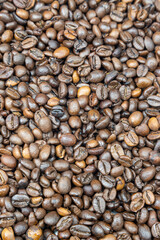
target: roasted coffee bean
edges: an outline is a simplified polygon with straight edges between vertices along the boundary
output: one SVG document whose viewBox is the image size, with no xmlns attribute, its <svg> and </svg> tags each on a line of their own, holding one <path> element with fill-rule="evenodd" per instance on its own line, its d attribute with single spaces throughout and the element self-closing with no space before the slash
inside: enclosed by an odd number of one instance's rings
<svg viewBox="0 0 160 240">
<path fill-rule="evenodd" d="M 2 238 L 3 239 L 7 239 L 5 240 L 9 239 L 14 240 L 15 238 L 14 233 L 12 227 L 6 227 L 8 228 L 4 228 L 1 234 Z"/>
<path fill-rule="evenodd" d="M 124 151 L 120 144 L 116 143 L 114 143 L 113 145 L 112 143 L 111 149 L 111 153 L 113 157 L 115 160 L 119 160 L 121 156 L 124 156 Z"/>
<path fill-rule="evenodd" d="M 102 198 L 104 197 L 95 197 L 93 200 L 93 204 L 92 202 L 94 210 L 99 213 L 101 214 L 105 212 L 106 204 L 104 199 Z"/>
<path fill-rule="evenodd" d="M 146 204 L 151 205 L 153 204 L 155 200 L 155 196 L 154 195 L 150 190 L 145 190 L 147 191 L 144 191 L 143 195 L 144 201 L 145 199 Z"/>
<path fill-rule="evenodd" d="M 153 225 L 151 230 L 152 232 L 153 237 L 158 238 L 160 237 L 160 223 L 158 222 Z"/>
<path fill-rule="evenodd" d="M 44 53 L 40 50 L 36 48 L 31 48 L 29 51 L 29 56 L 35 60 L 35 61 L 39 61 L 44 59 Z"/>
<path fill-rule="evenodd" d="M 65 134 L 64 134 L 60 137 L 60 141 L 63 146 L 65 146 L 69 147 L 75 145 L 76 141 L 76 140 L 75 136 L 69 133 Z"/>
<path fill-rule="evenodd" d="M 8 176 L 5 171 L 1 170 L 0 171 L 0 185 L 5 185 L 8 181 Z"/>
<path fill-rule="evenodd" d="M 44 220 L 45 224 L 50 226 L 55 225 L 58 221 L 60 217 L 59 216 L 56 211 L 52 211 L 48 213 L 47 213 L 44 218 Z"/>
<path fill-rule="evenodd" d="M 111 168 L 110 163 L 104 160 L 102 160 L 98 162 L 98 168 L 99 172 L 100 172 L 104 175 L 106 175 L 110 173 Z"/>
<path fill-rule="evenodd" d="M 13 206 L 18 208 L 27 207 L 29 205 L 30 199 L 27 195 L 19 194 L 17 194 L 12 197 L 12 202 Z"/>
<path fill-rule="evenodd" d="M 131 147 L 136 146 L 137 146 L 139 142 L 139 138 L 138 137 L 135 133 L 134 131 L 130 131 L 125 135 L 124 139 L 125 143 L 129 146 L 133 146 Z"/>
<path fill-rule="evenodd" d="M 133 200 L 132 201 L 130 205 L 130 207 L 131 211 L 136 212 L 138 212 L 142 207 L 143 209 L 144 203 L 144 199 L 139 197 L 140 198 L 136 198 Z"/>
<path fill-rule="evenodd" d="M 19 223 L 15 224 L 14 228 L 15 234 L 19 236 L 23 234 L 27 231 L 28 227 L 27 223 L 26 223 L 22 221 L 23 222 L 17 222 Z"/>
<path fill-rule="evenodd" d="M 67 57 L 66 62 L 68 66 L 73 67 L 77 67 L 83 64 L 84 61 L 83 58 L 82 58 L 79 56 L 73 55 L 71 55 Z"/>
<path fill-rule="evenodd" d="M 5 212 L 7 213 L 2 213 L 0 217 L 0 227 L 4 228 L 7 227 L 13 226 L 16 221 L 16 218 L 14 214 L 9 212 Z"/>
<path fill-rule="evenodd" d="M 22 41 L 22 48 L 24 49 L 28 49 L 32 48 L 37 44 L 38 40 L 36 37 L 28 37 L 30 38 L 26 38 L 26 39 Z"/>
<path fill-rule="evenodd" d="M 160 105 L 160 97 L 155 95 L 151 96 L 150 95 L 147 99 L 148 104 L 153 107 L 159 107 Z"/>
<path fill-rule="evenodd" d="M 11 114 L 7 116 L 6 121 L 6 125 L 8 129 L 12 131 L 18 128 L 19 124 L 19 121 L 18 116 L 14 115 L 15 114 Z"/>
<path fill-rule="evenodd" d="M 106 175 L 100 175 L 100 180 L 102 184 L 105 188 L 109 188 L 110 189 L 114 187 L 115 187 L 116 182 L 115 181 L 115 180 L 112 176 L 108 175 L 104 176 Z"/>
<path fill-rule="evenodd" d="M 56 105 L 58 106 L 54 106 L 52 109 L 51 114 L 56 117 L 60 118 L 61 117 L 64 115 L 64 109 L 60 106 Z"/>
<path fill-rule="evenodd" d="M 43 234 L 42 229 L 38 226 L 34 225 L 32 226 L 27 230 L 26 237 L 27 240 L 31 239 L 32 240 L 37 240 L 35 239 L 40 240 L 43 238 Z"/>
<path fill-rule="evenodd" d="M 90 231 L 89 227 L 88 227 L 84 225 L 73 225 L 70 229 L 71 234 L 74 236 L 81 238 L 87 238 L 91 235 L 91 231 Z"/>
<path fill-rule="evenodd" d="M 17 160 L 12 156 L 6 155 L 2 155 L 1 158 L 1 162 L 5 165 L 10 168 L 15 168 L 17 164 Z"/>
<path fill-rule="evenodd" d="M 56 228 L 60 231 L 64 231 L 68 229 L 71 225 L 73 220 L 71 216 L 64 216 L 66 217 L 62 217 L 58 222 L 56 226 Z"/>
<path fill-rule="evenodd" d="M 111 19 L 116 22 L 122 22 L 123 20 L 123 13 L 117 10 L 115 10 L 111 12 L 110 15 Z"/>
</svg>

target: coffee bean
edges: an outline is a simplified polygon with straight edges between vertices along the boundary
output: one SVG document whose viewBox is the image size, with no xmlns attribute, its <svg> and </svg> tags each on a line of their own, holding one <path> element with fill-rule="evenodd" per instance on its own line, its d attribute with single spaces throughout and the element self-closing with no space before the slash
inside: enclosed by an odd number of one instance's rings
<svg viewBox="0 0 160 240">
<path fill-rule="evenodd" d="M 136 212 L 138 212 L 142 207 L 143 209 L 144 203 L 144 199 L 142 198 L 136 198 L 133 200 L 132 201 L 130 205 L 130 207 L 131 211 Z"/>
<path fill-rule="evenodd" d="M 104 175 L 109 174 L 111 169 L 110 163 L 104 160 L 100 161 L 98 163 L 98 170 Z"/>
<path fill-rule="evenodd" d="M 133 46 L 138 50 L 143 50 L 144 48 L 144 42 L 142 37 L 138 36 L 134 38 L 133 41 Z"/>
<path fill-rule="evenodd" d="M 146 204 L 151 205 L 154 203 L 155 199 L 155 197 L 153 193 L 149 190 L 145 191 L 144 190 L 143 197 L 144 199 Z"/>
<path fill-rule="evenodd" d="M 60 231 L 64 231 L 68 229 L 71 225 L 73 220 L 71 216 L 64 216 L 66 217 L 62 217 L 57 223 L 56 228 Z"/>
<path fill-rule="evenodd" d="M 99 100 L 103 100 L 107 99 L 108 95 L 108 93 L 107 88 L 103 85 L 99 84 L 96 90 L 96 94 Z"/>
<path fill-rule="evenodd" d="M 22 221 L 23 222 L 20 222 L 16 223 L 14 227 L 14 230 L 17 236 L 18 234 L 19 236 L 23 234 L 27 231 L 28 227 L 27 223 L 26 223 Z"/>
<path fill-rule="evenodd" d="M 12 203 L 14 207 L 21 208 L 25 207 L 29 205 L 30 199 L 27 195 L 25 195 L 17 194 L 13 196 L 12 199 Z"/>
<path fill-rule="evenodd" d="M 156 140 L 160 138 L 160 131 L 156 131 L 158 132 L 150 132 L 150 134 L 146 137 L 150 140 Z"/>
<path fill-rule="evenodd" d="M 18 135 L 21 139 L 23 142 L 28 143 L 28 144 L 33 142 L 34 140 L 33 134 L 32 133 L 28 127 L 25 127 L 18 129 Z"/>
<path fill-rule="evenodd" d="M 61 194 L 65 194 L 69 192 L 71 189 L 71 183 L 69 178 L 67 177 L 61 177 L 59 180 L 58 184 L 58 188 Z"/>
<path fill-rule="evenodd" d="M 118 11 L 119 10 L 115 10 L 111 12 L 110 16 L 112 20 L 118 22 L 122 22 L 123 20 L 123 13 Z"/>
<path fill-rule="evenodd" d="M 3 155 L 1 157 L 1 162 L 8 167 L 13 168 L 15 168 L 17 164 L 17 161 L 13 156 Z"/>
<path fill-rule="evenodd" d="M 43 235 L 42 229 L 39 227 L 35 225 L 32 226 L 27 230 L 26 237 L 27 240 L 31 239 L 34 240 L 34 239 L 41 240 L 43 236 L 42 233 Z"/>
<path fill-rule="evenodd" d="M 4 185 L 7 184 L 8 180 L 8 177 L 6 173 L 4 172 L 6 171 L 0 170 L 0 185 Z"/>
<path fill-rule="evenodd" d="M 149 96 L 147 99 L 148 104 L 152 106 L 153 107 L 159 107 L 160 105 L 160 97 L 155 95 L 151 95 L 153 96 Z"/>
<path fill-rule="evenodd" d="M 109 188 L 109 189 L 114 187 L 116 183 L 115 180 L 112 176 L 108 175 L 100 175 L 100 178 L 99 178 L 102 184 L 105 188 Z"/>
<path fill-rule="evenodd" d="M 119 90 L 120 92 L 121 98 L 124 100 L 128 100 L 131 96 L 131 90 L 129 86 L 121 86 Z"/>
<path fill-rule="evenodd" d="M 17 129 L 19 125 L 19 121 L 18 116 L 14 115 L 15 114 L 11 114 L 7 116 L 6 121 L 6 125 L 8 129 L 13 131 L 13 130 Z"/>
<path fill-rule="evenodd" d="M 76 149 L 74 153 L 74 156 L 75 160 L 79 161 L 83 160 L 88 156 L 88 152 L 86 148 L 82 147 L 80 147 Z"/>
<path fill-rule="evenodd" d="M 124 151 L 120 144 L 116 143 L 114 143 L 113 145 L 112 143 L 111 149 L 111 153 L 113 157 L 115 160 L 119 160 L 121 156 L 125 155 L 124 154 Z"/>
<path fill-rule="evenodd" d="M 131 126 L 135 127 L 141 123 L 143 119 L 143 116 L 141 112 L 137 111 L 135 111 L 135 112 L 131 114 L 129 118 L 129 122 Z"/>
<path fill-rule="evenodd" d="M 58 221 L 60 217 L 59 216 L 56 211 L 52 211 L 48 213 L 47 213 L 44 219 L 45 224 L 46 224 L 50 226 L 55 225 Z"/>
<path fill-rule="evenodd" d="M 139 142 L 139 138 L 138 137 L 135 133 L 134 131 L 130 131 L 125 135 L 124 139 L 125 143 L 129 146 L 137 146 Z"/>
<path fill-rule="evenodd" d="M 61 47 L 59 48 L 58 48 L 54 51 L 53 56 L 59 59 L 67 57 L 69 54 L 69 49 L 65 47 Z"/>
<path fill-rule="evenodd" d="M 152 230 L 152 234 L 155 238 L 159 238 L 160 236 L 160 227 L 159 229 L 160 225 L 159 227 L 160 223 L 158 222 L 156 223 L 152 226 L 151 232 Z"/>
<path fill-rule="evenodd" d="M 67 65 L 71 67 L 77 67 L 83 64 L 84 61 L 83 58 L 80 57 L 75 55 L 69 55 L 66 60 Z"/>
<path fill-rule="evenodd" d="M 14 214 L 9 212 L 7 212 L 2 214 L 1 213 L 0 220 L 0 227 L 4 228 L 7 227 L 13 226 L 16 221 L 16 218 Z"/>
<path fill-rule="evenodd" d="M 139 55 L 138 51 L 134 48 L 127 48 L 126 52 L 129 58 L 134 59 L 136 59 Z"/>
<path fill-rule="evenodd" d="M 73 225 L 70 229 L 72 235 L 80 238 L 87 238 L 91 235 L 91 231 L 90 231 L 89 227 L 88 227 L 84 225 Z"/>
<path fill-rule="evenodd" d="M 142 181 L 146 182 L 151 180 L 154 176 L 156 172 L 156 171 L 155 167 L 151 167 L 153 166 L 146 168 L 142 170 L 140 176 L 141 174 L 141 177 Z"/>
<path fill-rule="evenodd" d="M 150 240 L 152 238 L 150 229 L 146 224 L 143 224 L 139 225 L 139 235 L 142 240 L 147 239 L 145 240 Z"/>
<path fill-rule="evenodd" d="M 44 55 L 42 51 L 36 48 L 31 48 L 29 51 L 29 56 L 35 60 L 35 61 L 39 61 L 44 59 Z"/>
<path fill-rule="evenodd" d="M 95 197 L 93 200 L 92 205 L 93 203 L 93 207 L 95 211 L 101 214 L 105 212 L 106 204 L 104 199 L 102 198 L 104 197 Z"/>
<path fill-rule="evenodd" d="M 30 38 L 26 38 L 26 39 L 22 41 L 22 48 L 25 49 L 29 49 L 35 47 L 38 41 L 39 40 L 35 37 L 28 37 Z"/>
<path fill-rule="evenodd" d="M 75 136 L 69 133 L 65 134 L 64 134 L 60 137 L 60 141 L 63 146 L 69 146 L 67 147 L 73 146 L 76 142 L 76 140 Z"/>
</svg>

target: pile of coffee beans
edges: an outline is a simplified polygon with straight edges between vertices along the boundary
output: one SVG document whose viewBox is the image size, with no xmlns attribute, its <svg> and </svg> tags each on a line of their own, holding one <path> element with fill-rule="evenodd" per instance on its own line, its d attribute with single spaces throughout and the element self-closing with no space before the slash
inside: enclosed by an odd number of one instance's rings
<svg viewBox="0 0 160 240">
<path fill-rule="evenodd" d="M 135 240 L 160 240 L 160 0 L 4 0 L 0 0 L 0 236 L 1 240 Z"/>
</svg>

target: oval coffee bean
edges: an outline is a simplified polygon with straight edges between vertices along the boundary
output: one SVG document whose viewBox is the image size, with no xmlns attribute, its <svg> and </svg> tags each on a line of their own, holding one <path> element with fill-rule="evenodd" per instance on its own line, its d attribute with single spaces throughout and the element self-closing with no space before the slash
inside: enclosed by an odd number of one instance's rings
<svg viewBox="0 0 160 240">
<path fill-rule="evenodd" d="M 27 195 L 17 194 L 13 196 L 12 199 L 12 203 L 14 207 L 20 208 L 27 207 L 29 205 L 30 199 Z"/>
</svg>

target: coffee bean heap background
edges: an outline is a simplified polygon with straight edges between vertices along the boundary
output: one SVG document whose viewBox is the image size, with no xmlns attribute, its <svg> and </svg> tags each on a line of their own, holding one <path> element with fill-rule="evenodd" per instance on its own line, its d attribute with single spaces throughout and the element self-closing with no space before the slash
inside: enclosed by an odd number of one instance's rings
<svg viewBox="0 0 160 240">
<path fill-rule="evenodd" d="M 101 0 L 0 0 L 0 7 L 0 232 L 1 240 L 98 240 L 160 240 L 160 0 Z"/>
</svg>

